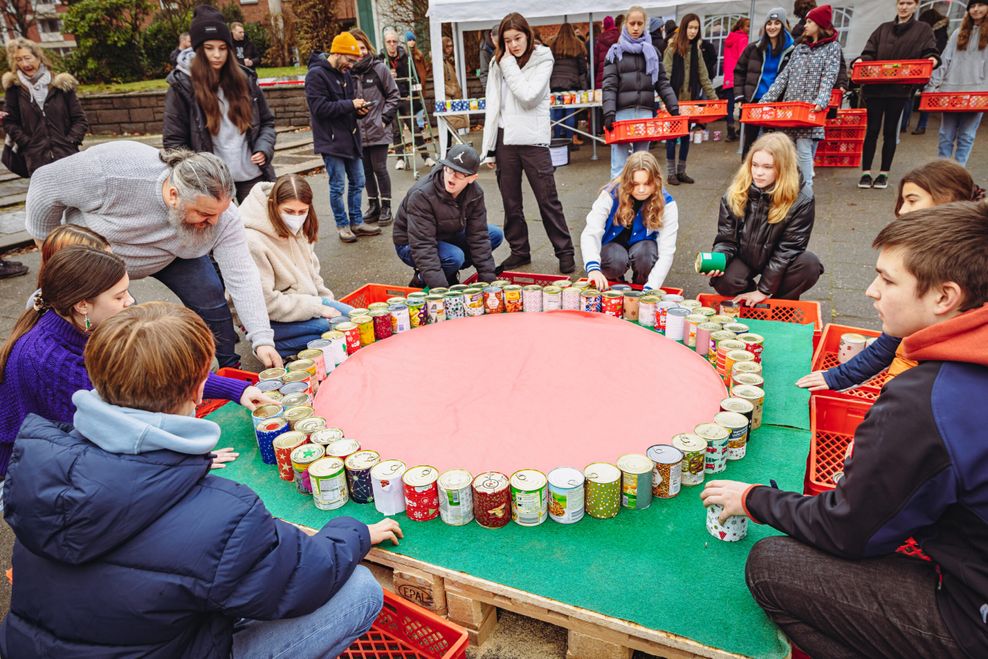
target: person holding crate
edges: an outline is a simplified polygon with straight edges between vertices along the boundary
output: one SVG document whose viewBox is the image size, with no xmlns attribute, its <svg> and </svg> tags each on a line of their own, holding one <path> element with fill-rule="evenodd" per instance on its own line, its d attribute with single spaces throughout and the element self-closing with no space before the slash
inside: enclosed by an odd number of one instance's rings
<svg viewBox="0 0 988 659">
<path fill-rule="evenodd" d="M 770 297 L 796 300 L 816 283 L 824 269 L 818 257 L 806 249 L 814 223 L 815 204 L 813 196 L 801 185 L 794 145 L 786 135 L 777 132 L 764 135 L 756 141 L 721 202 L 717 232 L 712 251 L 723 256 L 726 267 L 703 272 L 720 295 L 735 296 L 734 301 L 755 306 Z"/>
<path fill-rule="evenodd" d="M 985 20 L 988 13 L 988 0 L 974 0 L 969 3 L 960 27 L 950 38 L 941 56 L 942 64 L 934 73 L 926 90 L 934 92 L 988 92 L 988 25 Z M 967 112 L 943 112 L 938 137 L 939 141 L 938 154 L 939 158 L 954 158 L 959 163 L 966 166 L 983 116 L 981 111 Z"/>
<path fill-rule="evenodd" d="M 809 11 L 806 16 L 803 33 L 787 64 L 760 100 L 767 103 L 778 101 L 790 102 L 799 101 L 811 103 L 817 112 L 823 112 L 828 107 L 831 94 L 837 83 L 843 60 L 841 49 L 832 20 L 832 9 L 830 5 L 821 5 Z M 796 146 L 799 169 L 808 192 L 812 194 L 814 171 L 814 158 L 819 143 L 825 136 L 823 126 L 800 128 L 789 128 L 782 131 L 792 139 Z"/>
<path fill-rule="evenodd" d="M 675 93 L 669 82 L 661 57 L 652 44 L 650 37 L 645 31 L 648 20 L 645 10 L 636 5 L 629 9 L 624 27 L 618 40 L 607 52 L 603 68 L 602 107 L 605 129 L 612 130 L 615 121 L 652 118 L 656 113 L 655 93 L 659 93 L 667 111 L 675 116 L 679 114 L 678 101 Z M 610 179 L 619 178 L 630 153 L 649 150 L 648 141 L 632 143 L 616 143 L 611 145 L 611 160 Z"/>
<path fill-rule="evenodd" d="M 864 102 L 867 109 L 867 130 L 863 147 L 862 172 L 858 187 L 864 189 L 872 188 L 883 189 L 888 188 L 888 174 L 895 156 L 901 117 L 905 105 L 913 95 L 912 85 L 894 84 L 870 84 L 863 87 Z M 907 60 L 929 58 L 936 66 L 940 61 L 932 28 L 927 23 L 915 20 L 919 0 L 896 0 L 897 16 L 895 20 L 881 24 L 873 31 L 857 61 Z M 876 177 L 872 178 L 872 167 L 880 130 L 883 137 L 880 171 Z"/>
<path fill-rule="evenodd" d="M 678 228 L 678 205 L 663 188 L 661 165 L 648 151 L 630 155 L 619 177 L 611 181 L 601 192 L 586 219 L 586 226 L 581 237 L 581 248 L 588 278 L 600 290 L 607 290 L 610 279 L 623 280 L 630 267 L 633 274 L 632 282 L 646 289 L 660 289 L 671 267 L 675 253 Z"/>
</svg>

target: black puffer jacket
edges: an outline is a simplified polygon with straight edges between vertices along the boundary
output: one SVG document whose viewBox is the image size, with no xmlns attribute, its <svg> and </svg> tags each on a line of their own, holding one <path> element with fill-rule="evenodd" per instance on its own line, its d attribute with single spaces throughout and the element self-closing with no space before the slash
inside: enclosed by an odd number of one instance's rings
<svg viewBox="0 0 988 659">
<path fill-rule="evenodd" d="M 166 149 L 184 148 L 199 152 L 213 152 L 212 136 L 207 128 L 206 119 L 196 99 L 191 78 L 181 67 L 168 74 L 169 89 L 166 94 L 163 128 L 163 145 Z M 246 135 L 250 153 L 262 152 L 265 157 L 265 164 L 261 169 L 264 181 L 274 181 L 276 177 L 272 163 L 276 139 L 275 118 L 257 84 L 256 77 L 247 69 L 241 66 L 247 80 L 252 106 L 251 126 Z"/>
<path fill-rule="evenodd" d="M 487 224 L 487 216 L 483 190 L 477 182 L 470 184 L 455 199 L 445 190 L 443 170 L 441 164 L 413 185 L 401 203 L 395 215 L 393 241 L 396 246 L 410 245 L 413 259 L 426 285 L 432 288 L 448 286 L 448 282 L 441 266 L 438 249 L 438 242 L 465 230 L 470 256 L 481 281 L 492 281 L 495 277 L 494 266 Z"/>
<path fill-rule="evenodd" d="M 930 25 L 924 22 L 918 21 L 914 17 L 905 23 L 891 21 L 879 25 L 870 36 L 859 58 L 866 61 L 922 59 L 932 57 L 940 61 L 935 35 Z M 915 87 L 910 85 L 889 84 L 889 85 L 863 85 L 865 98 L 907 98 L 911 97 Z"/>
<path fill-rule="evenodd" d="M 588 89 L 588 64 L 585 57 L 555 57 L 550 82 L 550 91 L 567 91 Z"/>
<path fill-rule="evenodd" d="M 75 92 L 78 83 L 71 75 L 64 73 L 53 75 L 42 112 L 28 90 L 24 88 L 18 76 L 11 72 L 6 72 L 2 79 L 5 92 L 5 110 L 7 114 L 3 121 L 3 127 L 7 135 L 13 140 L 24 159 L 29 175 L 42 166 L 78 152 L 88 128 L 87 120 Z"/>
<path fill-rule="evenodd" d="M 628 53 L 619 60 L 604 63 L 604 74 L 602 88 L 602 107 L 605 125 L 613 122 L 617 111 L 627 109 L 656 110 L 655 93 L 658 92 L 667 111 L 674 115 L 679 115 L 678 100 L 671 86 L 660 54 L 658 64 L 659 68 L 658 79 L 653 86 L 650 76 L 645 72 L 645 56 L 637 53 Z"/>
<path fill-rule="evenodd" d="M 771 201 L 769 194 L 752 185 L 748 194 L 748 203 L 743 217 L 736 217 L 730 209 L 726 195 L 721 201 L 717 234 L 712 251 L 726 253 L 728 260 L 739 258 L 754 271 L 761 274 L 757 289 L 770 296 L 777 291 L 785 272 L 794 259 L 806 250 L 815 219 L 815 202 L 813 197 L 801 191 L 785 219 L 775 224 L 769 224 L 767 220 Z"/>
</svg>

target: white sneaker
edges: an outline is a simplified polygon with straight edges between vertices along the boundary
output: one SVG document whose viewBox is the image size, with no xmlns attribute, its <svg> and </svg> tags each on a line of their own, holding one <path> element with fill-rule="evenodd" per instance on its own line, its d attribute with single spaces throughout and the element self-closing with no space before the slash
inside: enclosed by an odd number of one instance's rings
<svg viewBox="0 0 988 659">
<path fill-rule="evenodd" d="M 432 167 L 436 165 L 436 161 L 431 157 L 427 157 L 425 161 L 426 166 L 431 168 Z"/>
<path fill-rule="evenodd" d="M 395 168 L 397 170 L 403 170 L 407 167 L 406 166 L 404 158 L 400 158 L 396 161 Z"/>
</svg>

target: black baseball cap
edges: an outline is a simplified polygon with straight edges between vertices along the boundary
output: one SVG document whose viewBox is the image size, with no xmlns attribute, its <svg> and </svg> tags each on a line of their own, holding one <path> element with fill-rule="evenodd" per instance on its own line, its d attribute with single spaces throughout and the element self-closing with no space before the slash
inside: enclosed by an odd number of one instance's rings
<svg viewBox="0 0 988 659">
<path fill-rule="evenodd" d="M 469 176 L 476 175 L 479 169 L 480 161 L 478 153 L 474 148 L 466 144 L 457 144 L 448 150 L 445 158 L 440 160 L 440 164 L 450 168 L 462 174 Z"/>
</svg>

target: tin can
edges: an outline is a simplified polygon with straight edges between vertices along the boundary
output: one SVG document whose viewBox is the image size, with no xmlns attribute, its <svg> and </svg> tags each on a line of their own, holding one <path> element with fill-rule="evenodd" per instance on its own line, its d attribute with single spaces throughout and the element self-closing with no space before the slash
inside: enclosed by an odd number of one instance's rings
<svg viewBox="0 0 988 659">
<path fill-rule="evenodd" d="M 707 356 L 709 361 L 713 366 L 717 367 L 717 346 L 721 341 L 728 340 L 735 340 L 735 334 L 723 330 L 719 330 L 711 333 L 710 342 L 710 350 Z"/>
<path fill-rule="evenodd" d="M 652 487 L 654 463 L 646 456 L 641 454 L 627 454 L 620 457 L 617 461 L 617 465 L 622 473 L 622 506 L 631 509 L 646 509 L 651 505 L 653 491 Z"/>
<path fill-rule="evenodd" d="M 745 350 L 751 353 L 754 356 L 754 360 L 757 364 L 761 362 L 764 348 L 764 338 L 760 335 L 748 332 L 749 333 L 743 333 L 738 336 L 738 340 L 745 344 Z"/>
<path fill-rule="evenodd" d="M 733 383 L 735 376 L 743 374 L 752 374 L 762 376 L 762 363 L 755 361 L 757 362 L 735 362 L 731 374 Z"/>
<path fill-rule="evenodd" d="M 740 309 L 739 305 L 731 300 L 725 300 L 720 303 L 719 308 L 719 314 L 735 319 L 738 317 Z"/>
<path fill-rule="evenodd" d="M 329 319 L 330 327 L 331 331 L 338 330 L 339 325 L 349 322 L 349 317 L 341 315 L 336 317 Z"/>
<path fill-rule="evenodd" d="M 282 389 L 290 386 L 294 391 L 291 393 L 280 392 L 283 396 L 281 403 L 285 411 L 298 407 L 302 407 L 311 406 L 312 398 L 308 392 L 306 383 L 290 383 L 290 385 L 285 385 Z M 298 389 L 301 387 L 306 387 L 305 389 Z"/>
<path fill-rule="evenodd" d="M 428 320 L 425 297 L 413 297 L 410 295 L 408 299 L 408 307 L 411 327 L 415 328 L 426 325 Z"/>
<path fill-rule="evenodd" d="M 258 375 L 258 382 L 269 380 L 280 380 L 287 371 L 283 368 L 271 368 L 261 371 Z"/>
<path fill-rule="evenodd" d="M 300 361 L 307 360 L 312 362 L 315 366 L 315 373 L 316 383 L 320 382 L 326 378 L 327 372 L 325 367 L 324 354 L 322 350 L 314 349 L 307 349 L 299 352 L 298 355 Z"/>
<path fill-rule="evenodd" d="M 562 524 L 569 524 L 578 522 L 583 518 L 585 510 L 585 477 L 579 470 L 567 467 L 560 467 L 550 471 L 547 477 L 549 494 L 548 508 L 550 517 L 555 521 Z"/>
<path fill-rule="evenodd" d="M 374 317 L 370 315 L 356 316 L 351 316 L 351 320 L 358 328 L 361 346 L 364 347 L 375 342 L 376 338 L 375 326 L 374 321 Z M 368 312 L 369 314 L 376 312 Z"/>
<path fill-rule="evenodd" d="M 696 349 L 699 326 L 706 323 L 706 317 L 700 314 L 692 313 L 685 318 L 686 324 L 684 343 L 689 347 Z"/>
<path fill-rule="evenodd" d="M 326 427 L 326 421 L 323 417 L 312 416 L 297 422 L 294 426 L 294 430 L 301 432 L 307 436 Z"/>
<path fill-rule="evenodd" d="M 543 291 L 541 286 L 532 284 L 524 286 L 522 291 L 523 303 L 523 308 L 525 312 L 542 312 L 542 306 Z"/>
<path fill-rule="evenodd" d="M 312 494 L 312 489 L 308 469 L 311 464 L 325 455 L 325 447 L 309 443 L 301 445 L 294 449 L 290 455 L 294 474 L 294 479 L 298 492 L 304 494 Z"/>
<path fill-rule="evenodd" d="M 572 285 L 562 289 L 561 298 L 562 296 L 562 310 L 579 310 L 581 301 L 580 296 L 580 289 Z"/>
<path fill-rule="evenodd" d="M 283 381 L 287 383 L 294 380 L 298 376 L 292 375 L 300 372 L 308 374 L 309 378 L 310 386 L 316 382 L 317 374 L 317 368 L 315 362 L 309 359 L 299 359 L 289 363 L 286 366 L 288 373 L 283 377 Z"/>
<path fill-rule="evenodd" d="M 490 285 L 495 287 L 499 287 L 503 289 L 504 287 L 513 284 L 510 280 L 504 278 L 500 278 L 494 280 Z"/>
<path fill-rule="evenodd" d="M 473 98 L 469 100 L 469 108 L 471 111 L 475 111 L 479 109 L 479 104 L 478 99 Z"/>
<path fill-rule="evenodd" d="M 550 311 L 562 309 L 562 295 L 563 289 L 553 284 L 542 289 L 542 307 L 543 311 Z"/>
<path fill-rule="evenodd" d="M 739 414 L 745 417 L 750 425 L 752 419 L 754 407 L 752 403 L 745 399 L 732 397 L 723 399 L 720 403 L 720 409 L 724 412 L 731 412 Z"/>
<path fill-rule="evenodd" d="M 754 354 L 742 349 L 727 351 L 724 361 L 724 374 L 729 384 L 733 371 L 733 367 L 736 363 L 743 362 L 754 362 Z"/>
<path fill-rule="evenodd" d="M 519 312 L 523 311 L 522 287 L 519 285 L 511 284 L 503 287 L 504 295 L 505 309 L 507 313 Z"/>
<path fill-rule="evenodd" d="M 601 312 L 606 315 L 618 318 L 623 318 L 624 298 L 622 291 L 608 290 L 601 294 Z"/>
<path fill-rule="evenodd" d="M 386 310 L 375 310 L 370 312 L 370 318 L 373 324 L 373 331 L 375 336 L 375 340 L 382 340 L 388 338 L 393 335 L 393 325 L 390 311 Z"/>
<path fill-rule="evenodd" d="M 472 484 L 473 478 L 469 471 L 462 469 L 453 469 L 445 472 L 438 478 L 439 507 L 441 519 L 448 525 L 461 526 L 468 524 L 474 519 L 473 507 Z"/>
<path fill-rule="evenodd" d="M 670 309 L 680 306 L 675 302 L 659 300 L 656 305 L 655 316 L 655 329 L 664 334 L 666 332 L 668 321 L 668 313 Z"/>
<path fill-rule="evenodd" d="M 594 288 L 585 288 L 580 293 L 581 310 L 585 312 L 591 312 L 600 313 L 602 305 L 602 294 Z"/>
<path fill-rule="evenodd" d="M 384 515 L 395 515 L 405 510 L 405 500 L 401 478 L 406 470 L 404 462 L 397 460 L 388 460 L 378 463 L 371 470 L 372 491 L 376 510 Z"/>
<path fill-rule="evenodd" d="M 548 513 L 548 495 L 547 478 L 542 472 L 532 469 L 526 469 L 515 472 L 510 478 L 511 494 L 511 510 L 512 520 L 520 526 L 538 526 L 546 520 Z"/>
<path fill-rule="evenodd" d="M 276 437 L 272 443 L 280 478 L 285 481 L 294 481 L 294 473 L 291 461 L 291 454 L 293 450 L 306 442 L 306 437 L 302 432 L 290 431 L 284 432 Z"/>
<path fill-rule="evenodd" d="M 352 308 L 346 315 L 347 317 L 358 316 L 365 316 L 369 315 L 371 305 L 374 306 L 374 302 L 366 308 Z"/>
<path fill-rule="evenodd" d="M 389 298 L 385 302 L 389 307 L 396 304 L 406 304 L 406 298 L 401 296 L 394 296 Z"/>
<path fill-rule="evenodd" d="M 645 295 L 639 300 L 638 319 L 638 324 L 644 327 L 653 328 L 657 328 L 657 306 L 661 301 L 657 296 L 651 295 Z"/>
<path fill-rule="evenodd" d="M 398 334 L 408 331 L 413 327 L 411 326 L 410 313 L 407 304 L 403 303 L 389 304 L 389 312 L 391 319 L 393 333 Z"/>
<path fill-rule="evenodd" d="M 501 313 L 505 311 L 504 295 L 502 287 L 492 285 L 487 287 L 483 291 L 485 312 L 488 314 Z"/>
<path fill-rule="evenodd" d="M 449 292 L 450 288 L 444 287 L 439 287 L 430 289 L 430 294 L 435 294 L 440 296 L 445 295 L 445 293 Z"/>
<path fill-rule="evenodd" d="M 739 372 L 732 376 L 731 389 L 738 385 L 746 385 L 764 388 L 764 379 L 760 374 Z"/>
<path fill-rule="evenodd" d="M 484 307 L 483 292 L 481 288 L 477 287 L 472 287 L 463 292 L 466 317 L 476 317 L 483 316 L 485 312 Z"/>
<path fill-rule="evenodd" d="M 684 296 L 680 294 L 668 293 L 663 293 L 661 297 L 661 301 L 667 301 L 674 302 L 680 306 L 686 301 Z"/>
<path fill-rule="evenodd" d="M 255 429 L 264 421 L 277 417 L 282 417 L 284 413 L 284 408 L 280 405 L 266 405 L 256 408 L 252 413 L 252 421 Z"/>
<path fill-rule="evenodd" d="M 350 438 L 345 438 L 333 441 L 326 445 L 326 455 L 332 457 L 337 457 L 345 461 L 351 455 L 360 450 L 360 445 L 357 440 Z"/>
<path fill-rule="evenodd" d="M 335 510 L 346 504 L 349 499 L 347 481 L 343 462 L 337 458 L 323 457 L 316 460 L 309 465 L 307 472 L 315 506 L 321 510 Z"/>
<path fill-rule="evenodd" d="M 682 307 L 675 307 L 668 310 L 666 317 L 665 336 L 672 340 L 683 342 L 686 326 L 686 319 L 689 314 L 688 310 Z"/>
<path fill-rule="evenodd" d="M 711 349 L 711 337 L 715 332 L 719 331 L 721 326 L 719 324 L 710 322 L 704 322 L 697 325 L 695 344 L 694 348 L 697 353 L 706 359 Z"/>
<path fill-rule="evenodd" d="M 284 416 L 286 421 L 289 423 L 293 430 L 296 429 L 297 423 L 314 416 L 314 408 L 307 406 L 298 406 L 286 410 Z"/>
<path fill-rule="evenodd" d="M 706 527 L 710 535 L 720 540 L 728 542 L 734 542 L 742 540 L 747 536 L 747 516 L 730 516 L 722 525 L 719 520 L 719 516 L 724 511 L 722 506 L 715 504 L 706 509 Z"/>
<path fill-rule="evenodd" d="M 372 468 L 381 462 L 379 453 L 372 450 L 359 450 L 345 459 L 346 478 L 351 498 L 355 503 L 362 504 L 373 502 L 373 492 L 370 472 Z"/>
<path fill-rule="evenodd" d="M 289 431 L 289 425 L 285 418 L 279 416 L 263 420 L 255 427 L 255 434 L 260 456 L 264 464 L 276 464 L 276 456 L 273 446 L 273 442 L 278 436 Z"/>
<path fill-rule="evenodd" d="M 740 384 L 733 387 L 731 391 L 732 397 L 742 398 L 750 402 L 754 407 L 752 415 L 750 430 L 756 430 L 761 426 L 765 394 L 764 390 L 760 387 L 749 385 Z"/>
<path fill-rule="evenodd" d="M 866 346 L 866 337 L 858 333 L 846 333 L 841 336 L 838 352 L 838 360 L 841 364 L 846 363 L 862 352 Z"/>
<path fill-rule="evenodd" d="M 658 498 L 673 498 L 680 492 L 682 481 L 682 471 L 684 456 L 682 451 L 672 446 L 663 444 L 652 445 L 645 454 L 654 464 L 652 480 L 652 491 L 654 496 Z"/>
<path fill-rule="evenodd" d="M 279 391 L 269 391 L 265 392 L 268 398 L 274 402 L 278 403 L 284 398 L 283 394 Z"/>
<path fill-rule="evenodd" d="M 407 469 L 402 478 L 407 518 L 416 521 L 429 521 L 439 516 L 439 505 L 437 481 L 439 473 L 433 466 L 421 465 Z"/>
<path fill-rule="evenodd" d="M 732 322 L 724 325 L 723 329 L 731 332 L 738 336 L 749 332 L 749 326 L 743 323 L 737 322 Z"/>
<path fill-rule="evenodd" d="M 737 350 L 743 350 L 743 343 L 734 338 L 730 339 L 724 339 L 717 342 L 716 353 L 716 369 L 723 379 L 727 384 L 730 372 L 727 355 L 731 352 Z"/>
<path fill-rule="evenodd" d="M 449 291 L 444 296 L 444 307 L 446 319 L 451 320 L 465 317 L 464 294 L 458 291 Z"/>
<path fill-rule="evenodd" d="M 387 302 L 376 302 L 368 304 L 367 308 L 368 312 L 383 310 L 387 310 L 389 306 Z M 351 310 L 351 316 L 354 314 Z"/>
<path fill-rule="evenodd" d="M 331 358 L 334 363 L 334 367 L 338 367 L 348 356 L 345 337 L 341 332 L 332 330 L 321 335 L 321 338 L 330 342 L 328 348 L 327 365 Z"/>
<path fill-rule="evenodd" d="M 730 431 L 717 423 L 704 423 L 695 426 L 694 433 L 706 442 L 705 473 L 720 473 L 726 469 L 727 457 L 727 448 L 730 438 Z"/>
<path fill-rule="evenodd" d="M 624 319 L 634 322 L 638 322 L 639 308 L 639 303 L 644 294 L 640 291 L 629 290 L 625 292 L 623 298 L 623 315 Z"/>
<path fill-rule="evenodd" d="M 586 514 L 598 519 L 607 519 L 615 517 L 619 512 L 621 505 L 621 487 L 622 473 L 614 464 L 598 462 L 589 464 L 584 470 L 586 494 L 585 508 Z"/>
<path fill-rule="evenodd" d="M 449 286 L 448 292 L 458 292 L 462 293 L 466 291 L 470 286 L 464 284 L 459 283 Z"/>
<path fill-rule="evenodd" d="M 351 355 L 361 348 L 359 330 L 355 324 L 351 322 L 345 322 L 336 326 L 337 331 L 341 332 L 345 338 L 347 354 Z"/>
<path fill-rule="evenodd" d="M 445 303 L 443 294 L 433 293 L 426 297 L 426 304 L 428 323 L 433 324 L 446 320 Z"/>
<path fill-rule="evenodd" d="M 693 486 L 702 484 L 704 480 L 706 452 L 707 445 L 705 441 L 694 433 L 681 433 L 673 436 L 672 441 L 672 446 L 680 450 L 684 456 L 682 467 L 682 486 Z"/>
<path fill-rule="evenodd" d="M 280 378 L 276 380 L 270 380 L 258 381 L 256 385 L 254 385 L 257 389 L 263 393 L 267 393 L 271 391 L 277 391 L 283 384 Z"/>
<path fill-rule="evenodd" d="M 678 305 L 689 310 L 691 315 L 698 312 L 696 311 L 702 307 L 702 303 L 697 300 L 693 299 L 686 299 L 678 303 Z"/>
<path fill-rule="evenodd" d="M 714 416 L 714 423 L 722 426 L 728 429 L 730 433 L 727 451 L 727 459 L 731 461 L 739 460 L 745 458 L 749 429 L 749 420 L 741 414 L 733 412 L 720 412 Z"/>
<path fill-rule="evenodd" d="M 505 526 L 511 519 L 511 493 L 508 477 L 501 473 L 491 471 L 482 473 L 475 477 L 472 484 L 474 507 L 474 516 L 479 525 L 486 528 L 499 528 Z"/>
<path fill-rule="evenodd" d="M 324 427 L 315 430 L 309 434 L 308 439 L 311 443 L 320 444 L 326 446 L 343 438 L 343 433 L 341 429 L 337 428 L 330 428 Z"/>
</svg>

